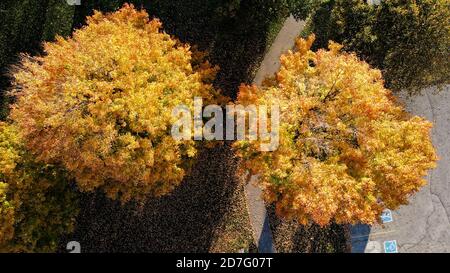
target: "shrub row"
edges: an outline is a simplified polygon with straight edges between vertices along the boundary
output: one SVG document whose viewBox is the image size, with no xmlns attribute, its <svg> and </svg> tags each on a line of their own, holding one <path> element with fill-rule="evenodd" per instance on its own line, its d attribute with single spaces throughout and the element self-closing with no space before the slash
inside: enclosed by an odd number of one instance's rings
<svg viewBox="0 0 450 273">
<path fill-rule="evenodd" d="M 445 0 L 424 0 L 418 1 L 410 0 L 406 1 L 402 0 L 381 1 L 381 5 L 370 5 L 364 0 L 330 0 L 323 3 L 312 16 L 309 23 L 309 33 L 315 33 L 317 38 L 315 48 L 326 48 L 329 40 L 343 44 L 346 51 L 355 52 L 358 56 L 383 72 L 387 87 L 395 91 L 405 89 L 411 92 L 416 92 L 426 87 L 437 85 L 441 86 L 449 83 L 450 75 L 450 2 Z"/>
</svg>

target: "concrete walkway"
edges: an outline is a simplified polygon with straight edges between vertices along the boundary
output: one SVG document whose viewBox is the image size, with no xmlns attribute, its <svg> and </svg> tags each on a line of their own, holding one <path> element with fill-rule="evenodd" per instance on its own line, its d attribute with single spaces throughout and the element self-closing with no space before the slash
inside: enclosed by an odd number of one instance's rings
<svg viewBox="0 0 450 273">
<path fill-rule="evenodd" d="M 299 36 L 304 27 L 305 23 L 304 21 L 297 21 L 291 16 L 286 20 L 281 29 L 263 60 L 255 77 L 254 82 L 255 84 L 260 85 L 267 76 L 271 76 L 278 71 L 281 65 L 280 60 L 281 55 L 294 47 L 295 43 L 295 39 Z"/>
<path fill-rule="evenodd" d="M 269 220 L 264 202 L 261 198 L 262 193 L 260 188 L 257 185 L 257 177 L 253 176 L 246 187 L 246 195 L 251 224 L 252 226 L 254 239 L 258 247 L 259 253 L 272 253 L 276 252 L 269 224 Z M 280 67 L 280 56 L 284 53 L 293 48 L 296 36 L 298 37 L 304 26 L 304 21 L 296 21 L 293 17 L 289 17 L 285 22 L 283 26 L 261 64 L 254 80 L 255 85 L 256 84 L 260 86 L 265 77 L 270 76 L 277 72 Z"/>
<path fill-rule="evenodd" d="M 450 86 L 437 93 L 435 89 L 424 90 L 420 95 L 411 96 L 401 93 L 400 98 L 410 113 L 421 116 L 433 122 L 432 139 L 440 159 L 437 164 L 437 168 L 431 171 L 427 178 L 429 183 L 418 193 L 410 199 L 410 204 L 392 212 L 392 221 L 381 226 L 357 226 L 352 228 L 352 252 L 371 252 L 382 253 L 387 251 L 384 247 L 397 246 L 397 252 L 450 252 Z M 393 247 L 392 252 L 396 251 Z"/>
</svg>

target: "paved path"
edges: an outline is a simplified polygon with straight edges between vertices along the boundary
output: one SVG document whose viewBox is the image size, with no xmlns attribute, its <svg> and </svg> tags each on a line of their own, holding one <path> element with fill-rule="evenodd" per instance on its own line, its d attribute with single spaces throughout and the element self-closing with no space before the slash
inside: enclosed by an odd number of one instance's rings
<svg viewBox="0 0 450 273">
<path fill-rule="evenodd" d="M 272 75 L 278 71 L 280 67 L 280 56 L 284 53 L 293 48 L 295 44 L 295 40 L 300 34 L 305 24 L 304 21 L 296 21 L 291 15 L 285 22 L 282 28 L 275 39 L 270 49 L 265 56 L 258 70 L 254 80 L 254 84 L 260 85 L 265 78 Z"/>
<path fill-rule="evenodd" d="M 399 252 L 450 252 L 450 86 L 440 92 L 433 89 L 424 90 L 421 95 L 411 96 L 401 94 L 400 99 L 405 105 L 409 112 L 426 118 L 434 123 L 432 134 L 433 142 L 440 158 L 437 168 L 431 171 L 427 177 L 428 185 L 410 199 L 410 204 L 392 212 L 392 222 L 384 224 L 384 228 L 378 225 L 373 227 L 363 226 L 352 227 L 352 252 L 385 252 L 384 241 L 395 241 Z"/>
<path fill-rule="evenodd" d="M 260 253 L 271 253 L 276 252 L 273 242 L 272 234 L 271 233 L 266 209 L 264 201 L 261 198 L 261 189 L 256 185 L 257 177 L 253 176 L 246 187 L 246 194 L 247 202 L 254 238 Z M 277 72 L 280 66 L 280 56 L 294 46 L 295 38 L 298 37 L 304 25 L 303 21 L 297 22 L 293 17 L 289 17 L 286 21 L 283 26 L 261 64 L 254 80 L 255 84 L 260 85 L 266 76 L 270 76 Z"/>
</svg>

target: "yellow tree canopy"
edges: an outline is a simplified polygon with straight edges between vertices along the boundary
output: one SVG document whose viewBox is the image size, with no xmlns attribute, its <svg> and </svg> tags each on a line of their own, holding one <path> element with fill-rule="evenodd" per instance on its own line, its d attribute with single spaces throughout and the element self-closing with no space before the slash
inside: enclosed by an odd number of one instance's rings
<svg viewBox="0 0 450 273">
<path fill-rule="evenodd" d="M 15 214 L 14 210 L 14 206 L 9 197 L 9 185 L 6 180 L 6 177 L 12 175 L 16 166 L 16 161 L 20 159 L 20 155 L 18 149 L 16 148 L 17 140 L 16 136 L 12 130 L 3 123 L 0 122 L 0 251 L 2 250 L 1 246 L 8 242 L 14 237 L 14 218 Z"/>
<path fill-rule="evenodd" d="M 281 57 L 282 66 L 275 78 L 268 79 L 262 89 L 252 86 L 241 86 L 238 99 L 239 103 L 263 105 L 280 104 L 280 146 L 275 152 L 258 152 L 259 142 L 239 141 L 235 146 L 243 161 L 242 170 L 250 170 L 252 174 L 260 174 L 260 181 L 266 200 L 275 203 L 278 214 L 288 218 L 294 218 L 305 224 L 311 221 L 323 226 L 333 221 L 337 223 L 375 223 L 384 208 L 394 209 L 408 202 L 408 197 L 426 183 L 424 177 L 429 169 L 435 167 L 436 155 L 430 139 L 431 123 L 419 117 L 409 115 L 396 103 L 389 90 L 385 89 L 380 71 L 373 69 L 354 55 L 340 52 L 341 46 L 331 42 L 328 50 L 310 51 L 315 36 L 310 36 L 307 40 L 297 39 L 297 51 L 287 53 Z"/>
<path fill-rule="evenodd" d="M 171 110 L 180 103 L 193 108 L 193 98 L 198 95 L 207 101 L 212 99 L 214 91 L 210 82 L 215 77 L 216 68 L 196 58 L 197 54 L 192 54 L 189 46 L 180 43 L 161 30 L 161 23 L 157 19 L 151 20 L 145 11 L 138 11 L 132 6 L 126 5 L 116 13 L 104 14 L 97 12 L 87 20 L 87 26 L 75 32 L 72 38 L 64 39 L 59 37 L 55 43 L 45 43 L 45 56 L 36 58 L 24 57 L 14 76 L 14 93 L 17 97 L 17 103 L 12 107 L 11 118 L 17 123 L 29 150 L 41 161 L 48 163 L 60 163 L 74 176 L 80 189 L 87 191 L 102 188 L 110 198 L 119 198 L 123 201 L 144 198 L 147 194 L 160 195 L 166 194 L 181 182 L 189 166 L 187 161 L 195 156 L 196 148 L 193 141 L 175 141 L 169 133 L 175 118 Z"/>
<path fill-rule="evenodd" d="M 78 212 L 77 205 L 77 196 L 70 188 L 65 172 L 58 167 L 34 162 L 33 157 L 23 148 L 23 141 L 16 127 L 11 125 L 0 122 L 0 252 L 50 252 L 55 251 L 61 235 L 69 233 L 73 230 L 75 218 Z"/>
</svg>

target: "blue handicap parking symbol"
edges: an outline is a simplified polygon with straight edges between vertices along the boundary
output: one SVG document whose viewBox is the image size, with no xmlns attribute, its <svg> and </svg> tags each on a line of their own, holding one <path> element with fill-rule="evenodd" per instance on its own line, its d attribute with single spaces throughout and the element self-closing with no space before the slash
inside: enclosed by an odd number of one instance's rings
<svg viewBox="0 0 450 273">
<path fill-rule="evenodd" d="M 385 253 L 398 253 L 397 244 L 396 240 L 391 240 L 393 241 L 385 241 L 384 243 L 384 247 Z"/>
<path fill-rule="evenodd" d="M 392 212 L 391 210 L 387 209 L 382 212 L 381 217 L 382 223 L 388 223 L 393 221 Z"/>
</svg>

